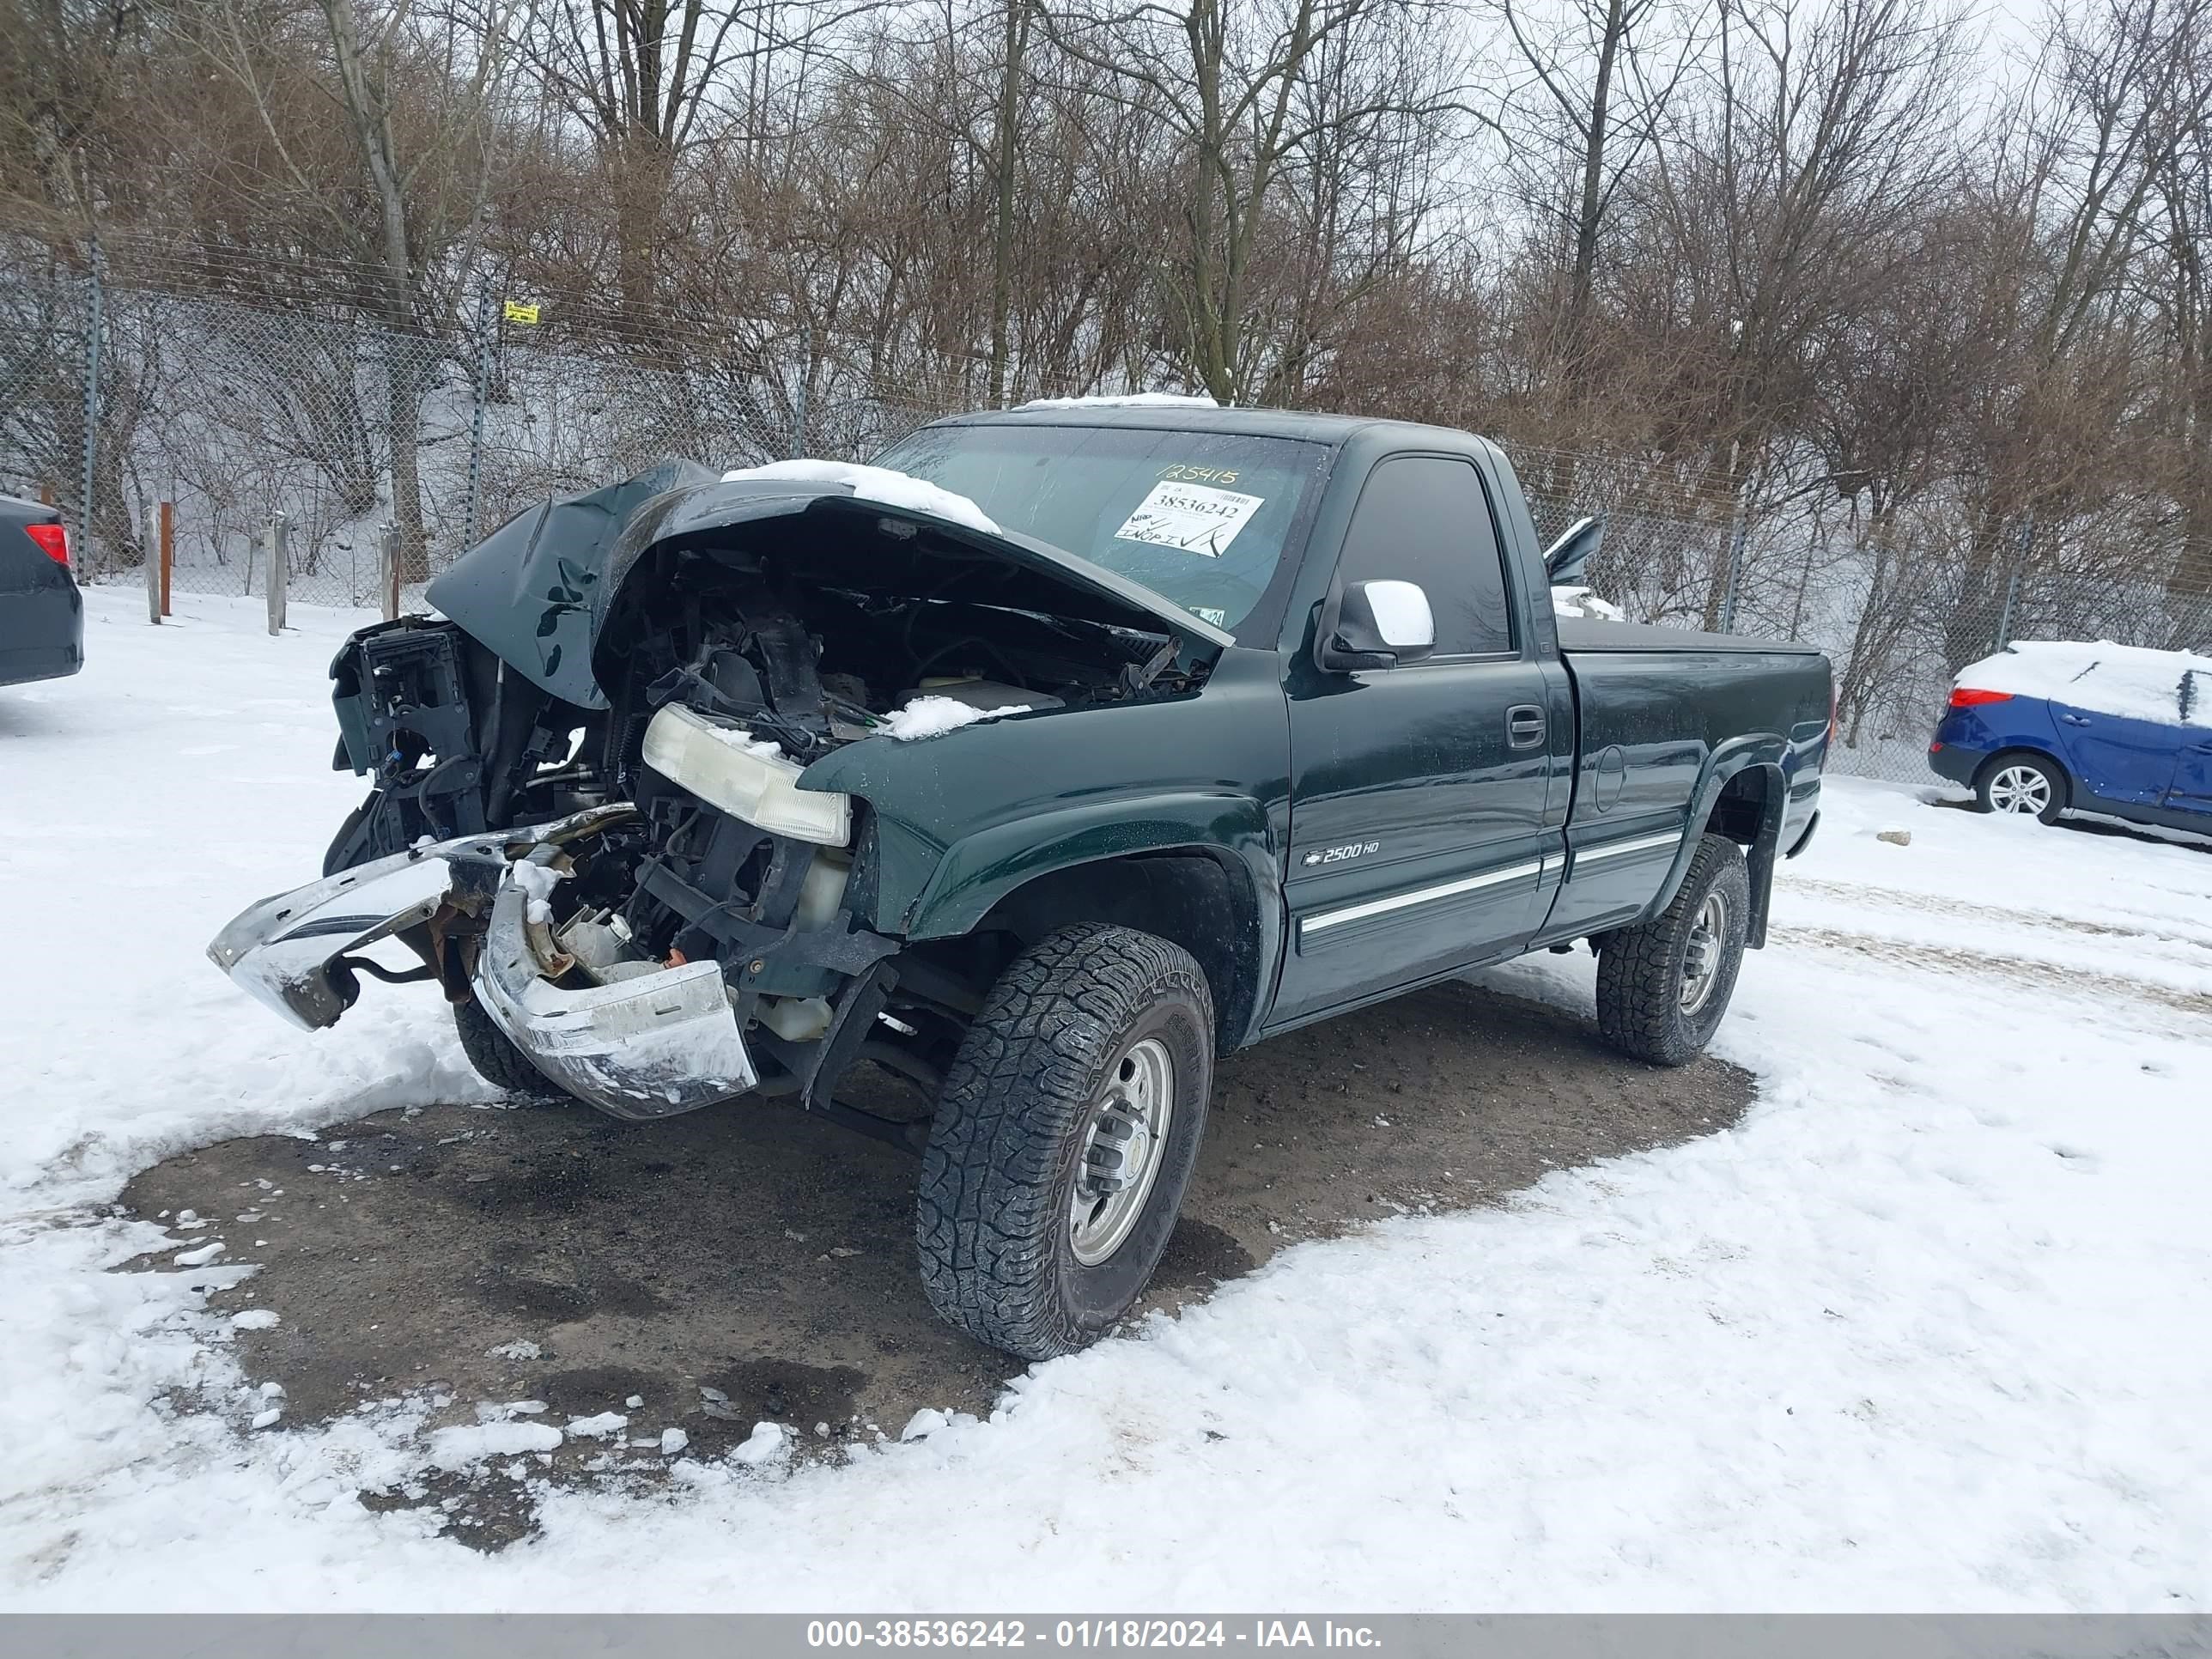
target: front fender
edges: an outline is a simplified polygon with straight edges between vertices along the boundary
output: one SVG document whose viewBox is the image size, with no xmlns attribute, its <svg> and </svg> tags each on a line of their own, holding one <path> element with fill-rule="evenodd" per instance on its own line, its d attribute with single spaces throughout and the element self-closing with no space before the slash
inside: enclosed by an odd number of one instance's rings
<svg viewBox="0 0 2212 1659">
<path fill-rule="evenodd" d="M 1197 848 L 1229 857 L 1256 883 L 1259 913 L 1279 933 L 1277 847 L 1287 826 L 1288 721 L 1279 665 L 1273 653 L 1228 648 L 1196 695 L 1048 710 L 983 721 L 914 743 L 881 736 L 844 745 L 808 768 L 799 787 L 848 793 L 870 806 L 851 902 L 874 932 L 907 938 L 941 938 L 971 929 L 1007 891 L 1036 877 L 1105 857 Z"/>
<path fill-rule="evenodd" d="M 910 914 L 907 934 L 915 939 L 957 936 L 970 931 L 1000 900 L 1037 877 L 1097 861 L 1141 854 L 1190 851 L 1228 855 L 1251 882 L 1255 902 L 1280 889 L 1267 814 L 1258 800 L 1228 793 L 1191 792 L 1089 802 L 977 831 L 950 845 Z M 1279 905 L 1258 901 L 1263 962 L 1273 961 L 1280 931 Z"/>
</svg>

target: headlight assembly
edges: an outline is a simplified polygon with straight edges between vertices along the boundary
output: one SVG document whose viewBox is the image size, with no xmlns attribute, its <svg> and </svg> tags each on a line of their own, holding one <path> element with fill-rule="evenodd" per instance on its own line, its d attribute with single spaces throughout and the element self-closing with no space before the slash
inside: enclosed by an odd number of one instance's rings
<svg viewBox="0 0 2212 1659">
<path fill-rule="evenodd" d="M 670 702 L 653 715 L 645 735 L 642 753 L 645 764 L 707 803 L 763 830 L 824 846 L 847 846 L 852 836 L 852 800 L 846 793 L 800 790 L 796 784 L 804 769 L 784 757 L 775 745 L 733 727 L 716 724 L 686 706 Z"/>
</svg>

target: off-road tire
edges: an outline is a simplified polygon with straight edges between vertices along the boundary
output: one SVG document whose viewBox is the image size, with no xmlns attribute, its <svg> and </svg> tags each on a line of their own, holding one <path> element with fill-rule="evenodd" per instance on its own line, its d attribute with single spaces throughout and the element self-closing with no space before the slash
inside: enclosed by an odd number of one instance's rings
<svg viewBox="0 0 2212 1659">
<path fill-rule="evenodd" d="M 453 1018 L 460 1044 L 471 1066 L 486 1081 L 518 1100 L 547 1104 L 564 1103 L 570 1097 L 536 1067 L 494 1022 L 472 994 L 466 1001 L 453 1005 Z"/>
<path fill-rule="evenodd" d="M 1701 1053 L 1726 1012 L 1741 963 L 1749 916 L 1749 883 L 1745 858 L 1736 843 L 1714 834 L 1702 836 L 1680 890 L 1665 910 L 1650 921 L 1599 938 L 1596 1001 L 1599 1030 L 1606 1042 L 1630 1056 L 1656 1065 L 1678 1067 Z M 1719 894 L 1726 919 L 1712 985 L 1694 1012 L 1683 1009 L 1686 969 L 1693 933 L 1710 896 Z"/>
<path fill-rule="evenodd" d="M 1056 933 L 1020 954 L 1000 975 L 949 1068 L 925 1152 L 918 1196 L 917 1239 L 921 1279 L 932 1304 L 947 1322 L 986 1344 L 1024 1359 L 1040 1360 L 1081 1349 L 1106 1332 L 1141 1293 L 1169 1240 L 1202 1139 L 1213 1059 L 1213 1011 L 1207 981 L 1196 962 L 1183 949 L 1148 933 L 1107 924 L 1081 924 Z M 1151 1039 L 1172 1060 L 1172 1105 L 1152 1186 L 1127 1237 L 1095 1267 L 1077 1260 L 1070 1215 L 1084 1146 L 1109 1077 L 1132 1049 Z"/>
<path fill-rule="evenodd" d="M 2070 781 L 2063 767 L 2042 755 L 2025 750 L 2000 752 L 1982 768 L 1974 783 L 1976 809 L 1984 813 L 1999 811 L 1992 793 L 1993 784 L 2002 774 L 2016 769 L 2038 773 L 2046 781 L 2048 803 L 2033 815 L 2046 825 L 2055 822 L 2067 805 L 2070 793 Z"/>
<path fill-rule="evenodd" d="M 355 860 L 345 858 L 343 854 L 349 842 L 368 815 L 370 805 L 377 799 L 373 793 L 362 804 L 352 809 L 343 821 L 326 849 L 321 872 L 325 878 L 336 874 Z"/>
</svg>

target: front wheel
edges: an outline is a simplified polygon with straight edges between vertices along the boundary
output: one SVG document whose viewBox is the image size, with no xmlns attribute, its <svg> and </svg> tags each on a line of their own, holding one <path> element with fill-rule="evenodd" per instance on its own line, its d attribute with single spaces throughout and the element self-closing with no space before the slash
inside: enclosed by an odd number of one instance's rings
<svg viewBox="0 0 2212 1659">
<path fill-rule="evenodd" d="M 563 1103 L 570 1097 L 541 1072 L 500 1029 L 473 995 L 453 1006 L 456 1030 L 465 1054 L 480 1076 L 518 1101 L 548 1104 Z"/>
<path fill-rule="evenodd" d="M 1088 923 L 1060 931 L 1024 952 L 1002 974 L 948 1071 L 926 1152 L 918 1197 L 917 1241 L 924 1288 L 941 1316 L 981 1341 L 1024 1359 L 1039 1360 L 1078 1350 L 1101 1336 L 1140 1294 L 1167 1244 L 1202 1140 L 1213 1058 L 1212 1000 L 1203 971 L 1183 949 L 1126 927 Z"/>
<path fill-rule="evenodd" d="M 2017 753 L 2002 756 L 1985 769 L 1976 784 L 1977 803 L 1983 811 L 2034 817 L 2045 824 L 2055 821 L 2066 803 L 2067 794 L 2065 778 L 2053 764 L 2031 754 Z"/>
<path fill-rule="evenodd" d="M 1750 903 L 1748 873 L 1741 848 L 1723 836 L 1703 835 L 1680 888 L 1666 910 L 1648 921 L 1601 936 L 1598 943 L 1597 1009 L 1600 1033 L 1608 1043 L 1631 1056 L 1662 1066 L 1680 1066 L 1702 1052 L 1726 1012 L 1738 974 L 1747 934 Z"/>
</svg>

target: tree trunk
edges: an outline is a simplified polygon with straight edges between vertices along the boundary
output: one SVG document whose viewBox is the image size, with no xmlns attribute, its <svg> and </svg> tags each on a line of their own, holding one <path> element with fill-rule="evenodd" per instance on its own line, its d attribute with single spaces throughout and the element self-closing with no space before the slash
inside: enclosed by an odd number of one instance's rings
<svg viewBox="0 0 2212 1659">
<path fill-rule="evenodd" d="M 1192 311 L 1194 369 L 1207 392 L 1224 404 L 1233 399 L 1233 373 L 1217 245 L 1218 195 L 1225 183 L 1225 136 L 1222 128 L 1222 42 L 1217 0 L 1195 0 L 1188 24 L 1200 118 L 1196 150 L 1192 216 L 1193 244 L 1189 301 Z"/>
<path fill-rule="evenodd" d="M 1592 94 L 1589 120 L 1586 133 L 1565 335 L 1571 356 L 1578 357 L 1583 349 L 1592 290 L 1603 208 L 1603 167 L 1608 134 L 1612 82 L 1617 60 L 1626 34 L 1627 0 L 1610 0 Z"/>
<path fill-rule="evenodd" d="M 620 192 L 616 204 L 617 285 L 626 319 L 639 332 L 641 339 L 650 345 L 657 338 L 659 278 L 666 199 L 673 178 L 672 155 L 656 132 L 634 130 L 622 136 L 617 168 Z"/>
<path fill-rule="evenodd" d="M 988 398 L 992 407 L 1000 405 L 1006 399 L 1009 349 L 1008 328 L 1016 210 L 1016 167 L 1018 118 L 1031 14 L 1030 0 L 1005 0 L 1003 67 L 994 133 L 994 163 L 996 190 L 994 220 Z"/>
<path fill-rule="evenodd" d="M 419 418 L 427 343 L 416 333 L 414 309 L 414 276 L 404 192 L 394 154 L 382 69 L 364 52 L 349 0 L 322 0 L 344 103 L 380 217 L 382 322 L 386 331 L 387 433 L 393 490 L 393 518 L 399 538 L 398 562 L 402 581 L 421 581 L 429 574 L 419 478 Z"/>
</svg>

